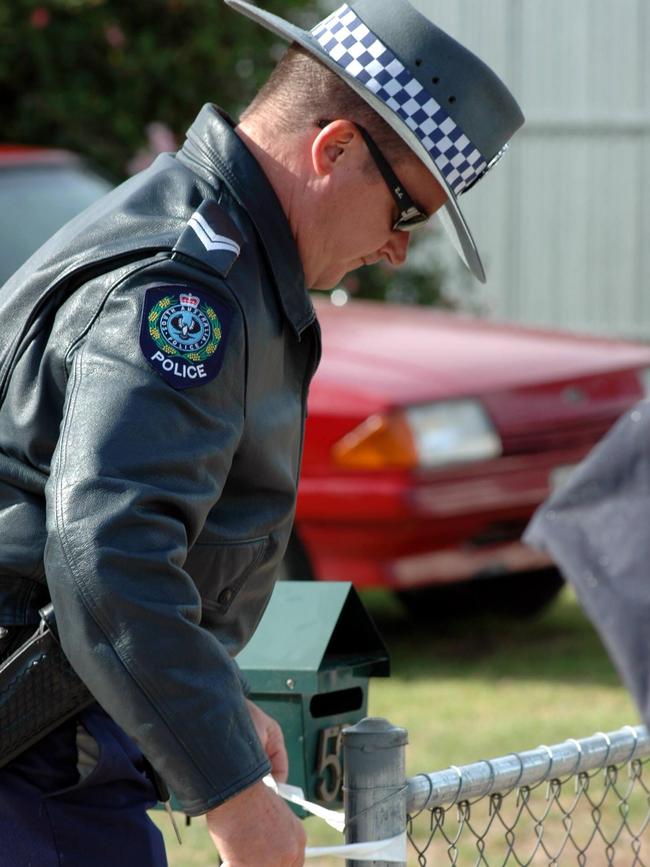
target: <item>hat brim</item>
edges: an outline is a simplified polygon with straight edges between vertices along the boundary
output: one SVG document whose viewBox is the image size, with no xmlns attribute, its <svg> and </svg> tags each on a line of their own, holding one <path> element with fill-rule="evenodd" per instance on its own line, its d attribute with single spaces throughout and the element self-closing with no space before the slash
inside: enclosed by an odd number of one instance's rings
<svg viewBox="0 0 650 867">
<path fill-rule="evenodd" d="M 486 282 L 485 272 L 475 243 L 452 190 L 433 160 L 413 131 L 378 97 L 366 88 L 329 56 L 311 34 L 276 15 L 242 0 L 224 0 L 228 5 L 286 40 L 297 43 L 315 56 L 321 62 L 337 74 L 375 110 L 395 131 L 428 169 L 447 194 L 447 201 L 437 213 L 458 254 L 475 277 L 482 283 Z"/>
</svg>

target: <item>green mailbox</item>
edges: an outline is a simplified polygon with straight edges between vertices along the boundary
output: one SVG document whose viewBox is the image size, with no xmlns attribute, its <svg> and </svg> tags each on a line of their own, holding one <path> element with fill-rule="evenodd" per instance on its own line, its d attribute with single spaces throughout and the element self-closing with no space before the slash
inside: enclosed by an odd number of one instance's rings
<svg viewBox="0 0 650 867">
<path fill-rule="evenodd" d="M 251 688 L 250 698 L 281 724 L 289 756 L 289 783 L 303 789 L 307 799 L 332 806 L 341 800 L 342 769 L 340 735 L 344 727 L 355 723 L 367 715 L 368 683 L 370 676 L 388 676 L 389 660 L 385 645 L 353 586 L 347 582 L 290 582 L 277 583 L 265 613 L 252 639 L 236 659 Z"/>
</svg>

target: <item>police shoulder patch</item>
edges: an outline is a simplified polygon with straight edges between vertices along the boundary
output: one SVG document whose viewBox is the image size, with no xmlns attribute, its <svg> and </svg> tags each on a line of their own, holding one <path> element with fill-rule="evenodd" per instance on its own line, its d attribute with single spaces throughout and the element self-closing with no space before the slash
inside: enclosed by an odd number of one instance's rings
<svg viewBox="0 0 650 867">
<path fill-rule="evenodd" d="M 180 286 L 164 286 L 147 290 L 143 306 L 140 334 L 140 346 L 145 357 L 154 369 L 174 388 L 182 389 L 207 383 L 217 375 L 223 362 L 227 334 L 233 314 L 227 306 L 219 304 L 202 292 Z"/>
</svg>

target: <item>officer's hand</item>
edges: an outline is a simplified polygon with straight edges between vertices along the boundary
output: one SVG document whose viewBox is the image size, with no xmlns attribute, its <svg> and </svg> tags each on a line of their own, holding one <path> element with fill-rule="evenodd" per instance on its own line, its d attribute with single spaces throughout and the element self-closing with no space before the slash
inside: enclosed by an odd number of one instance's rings
<svg viewBox="0 0 650 867">
<path fill-rule="evenodd" d="M 261 781 L 246 789 L 206 815 L 210 835 L 223 861 L 223 867 L 303 867 L 306 842 L 306 836 L 301 824 L 283 800 Z"/>
<path fill-rule="evenodd" d="M 282 731 L 279 724 L 249 700 L 245 700 L 255 729 L 263 748 L 271 763 L 271 773 L 276 782 L 285 783 L 288 776 L 288 758 Z"/>
</svg>

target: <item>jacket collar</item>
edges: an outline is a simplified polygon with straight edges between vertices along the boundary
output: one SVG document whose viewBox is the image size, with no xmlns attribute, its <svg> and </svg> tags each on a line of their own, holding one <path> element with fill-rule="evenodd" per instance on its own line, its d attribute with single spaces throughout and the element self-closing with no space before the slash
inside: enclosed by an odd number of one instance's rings
<svg viewBox="0 0 650 867">
<path fill-rule="evenodd" d="M 179 154 L 182 161 L 184 156 L 195 170 L 199 169 L 208 182 L 214 185 L 216 176 L 224 182 L 234 197 L 247 212 L 257 231 L 273 275 L 284 312 L 298 335 L 315 319 L 314 309 L 304 283 L 304 275 L 296 244 L 279 200 L 261 167 L 235 132 L 230 118 L 214 105 L 206 104 L 188 131 L 186 141 Z"/>
</svg>

